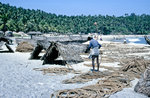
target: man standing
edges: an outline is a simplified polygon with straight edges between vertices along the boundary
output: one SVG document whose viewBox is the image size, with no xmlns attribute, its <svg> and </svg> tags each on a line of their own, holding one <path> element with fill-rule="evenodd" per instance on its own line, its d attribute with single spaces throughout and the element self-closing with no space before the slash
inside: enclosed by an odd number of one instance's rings
<svg viewBox="0 0 150 98">
<path fill-rule="evenodd" d="M 87 50 L 91 50 L 89 49 L 92 48 L 90 55 L 90 56 L 92 59 L 92 63 L 93 71 L 95 71 L 95 65 L 94 62 L 96 57 L 97 65 L 97 71 L 99 71 L 99 49 L 101 46 L 97 40 L 96 41 L 96 37 L 95 35 L 93 39 L 89 38 L 87 39 L 90 40 L 90 43 Z"/>
</svg>

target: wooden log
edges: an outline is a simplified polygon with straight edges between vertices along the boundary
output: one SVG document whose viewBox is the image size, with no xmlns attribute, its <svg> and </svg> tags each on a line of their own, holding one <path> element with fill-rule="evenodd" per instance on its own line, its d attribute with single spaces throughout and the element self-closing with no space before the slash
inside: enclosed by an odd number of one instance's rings
<svg viewBox="0 0 150 98">
<path fill-rule="evenodd" d="M 46 39 L 44 40 L 37 40 L 37 45 L 38 45 L 42 46 L 44 50 L 47 50 L 50 45 L 50 42 Z"/>
</svg>

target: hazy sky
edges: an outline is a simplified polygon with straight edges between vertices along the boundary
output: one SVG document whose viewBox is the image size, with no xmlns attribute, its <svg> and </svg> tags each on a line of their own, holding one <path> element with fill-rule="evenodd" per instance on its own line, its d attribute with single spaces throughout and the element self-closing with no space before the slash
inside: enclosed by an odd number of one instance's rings
<svg viewBox="0 0 150 98">
<path fill-rule="evenodd" d="M 54 13 L 58 15 L 58 14 L 67 15 L 82 15 L 80 14 L 87 15 L 100 15 L 98 14 L 105 15 L 111 15 L 120 16 L 125 14 L 126 13 L 130 14 L 133 13 L 138 14 L 136 15 L 146 14 L 150 14 L 150 0 L 0 0 L 0 2 L 7 4 L 8 3 L 11 5 L 19 7 L 27 8 L 32 9 L 39 9 L 45 11 L 49 13 Z"/>
</svg>

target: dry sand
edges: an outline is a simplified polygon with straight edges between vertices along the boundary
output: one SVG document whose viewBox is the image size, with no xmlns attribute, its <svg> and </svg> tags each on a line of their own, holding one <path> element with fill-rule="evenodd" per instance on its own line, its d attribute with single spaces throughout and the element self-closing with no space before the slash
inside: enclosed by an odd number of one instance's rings
<svg viewBox="0 0 150 98">
<path fill-rule="evenodd" d="M 84 83 L 77 84 L 79 83 L 71 84 L 62 84 L 62 81 L 66 79 L 69 79 L 76 75 L 78 74 L 69 73 L 65 75 L 55 74 L 49 74 L 43 75 L 41 71 L 36 71 L 32 69 L 37 68 L 50 68 L 59 67 L 63 67 L 65 66 L 55 65 L 42 65 L 42 61 L 38 60 L 29 60 L 28 58 L 30 57 L 30 53 L 22 53 L 16 52 L 14 53 L 0 53 L 0 98 L 49 98 L 52 93 L 58 90 L 69 89 L 80 88 L 89 85 L 95 84 L 99 79 L 95 79 L 91 81 Z M 138 79 L 136 79 L 131 83 L 133 84 L 132 87 L 123 89 L 122 91 L 118 92 L 117 93 L 110 96 L 110 98 L 149 98 L 141 94 L 136 93 L 133 89 L 135 84 L 137 83 Z M 73 69 L 85 73 L 89 71 L 92 68 L 84 65 L 85 64 L 91 64 L 91 62 L 90 60 L 82 63 L 72 65 Z M 102 62 L 101 65 L 103 66 L 112 67 L 117 68 L 115 67 L 120 67 L 119 62 Z M 101 68 L 100 67 L 100 71 L 104 71 L 109 69 Z M 87 55 L 82 55 L 83 58 L 87 58 L 89 56 Z M 13 49 L 15 50 L 16 45 L 12 45 Z M 111 42 L 107 42 L 103 41 L 99 43 L 109 43 Z M 105 55 L 104 53 L 103 56 Z"/>
</svg>

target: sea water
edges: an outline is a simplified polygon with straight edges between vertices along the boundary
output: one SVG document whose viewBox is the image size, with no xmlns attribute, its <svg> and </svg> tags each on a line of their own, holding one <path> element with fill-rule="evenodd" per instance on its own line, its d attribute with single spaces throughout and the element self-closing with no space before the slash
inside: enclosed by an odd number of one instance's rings
<svg viewBox="0 0 150 98">
<path fill-rule="evenodd" d="M 131 43 L 140 44 L 147 44 L 147 42 L 146 42 L 144 37 L 125 37 L 127 38 L 115 39 L 111 41 L 118 42 L 124 42 L 125 39 L 127 43 Z M 150 37 L 148 37 L 149 38 L 150 40 Z"/>
</svg>

